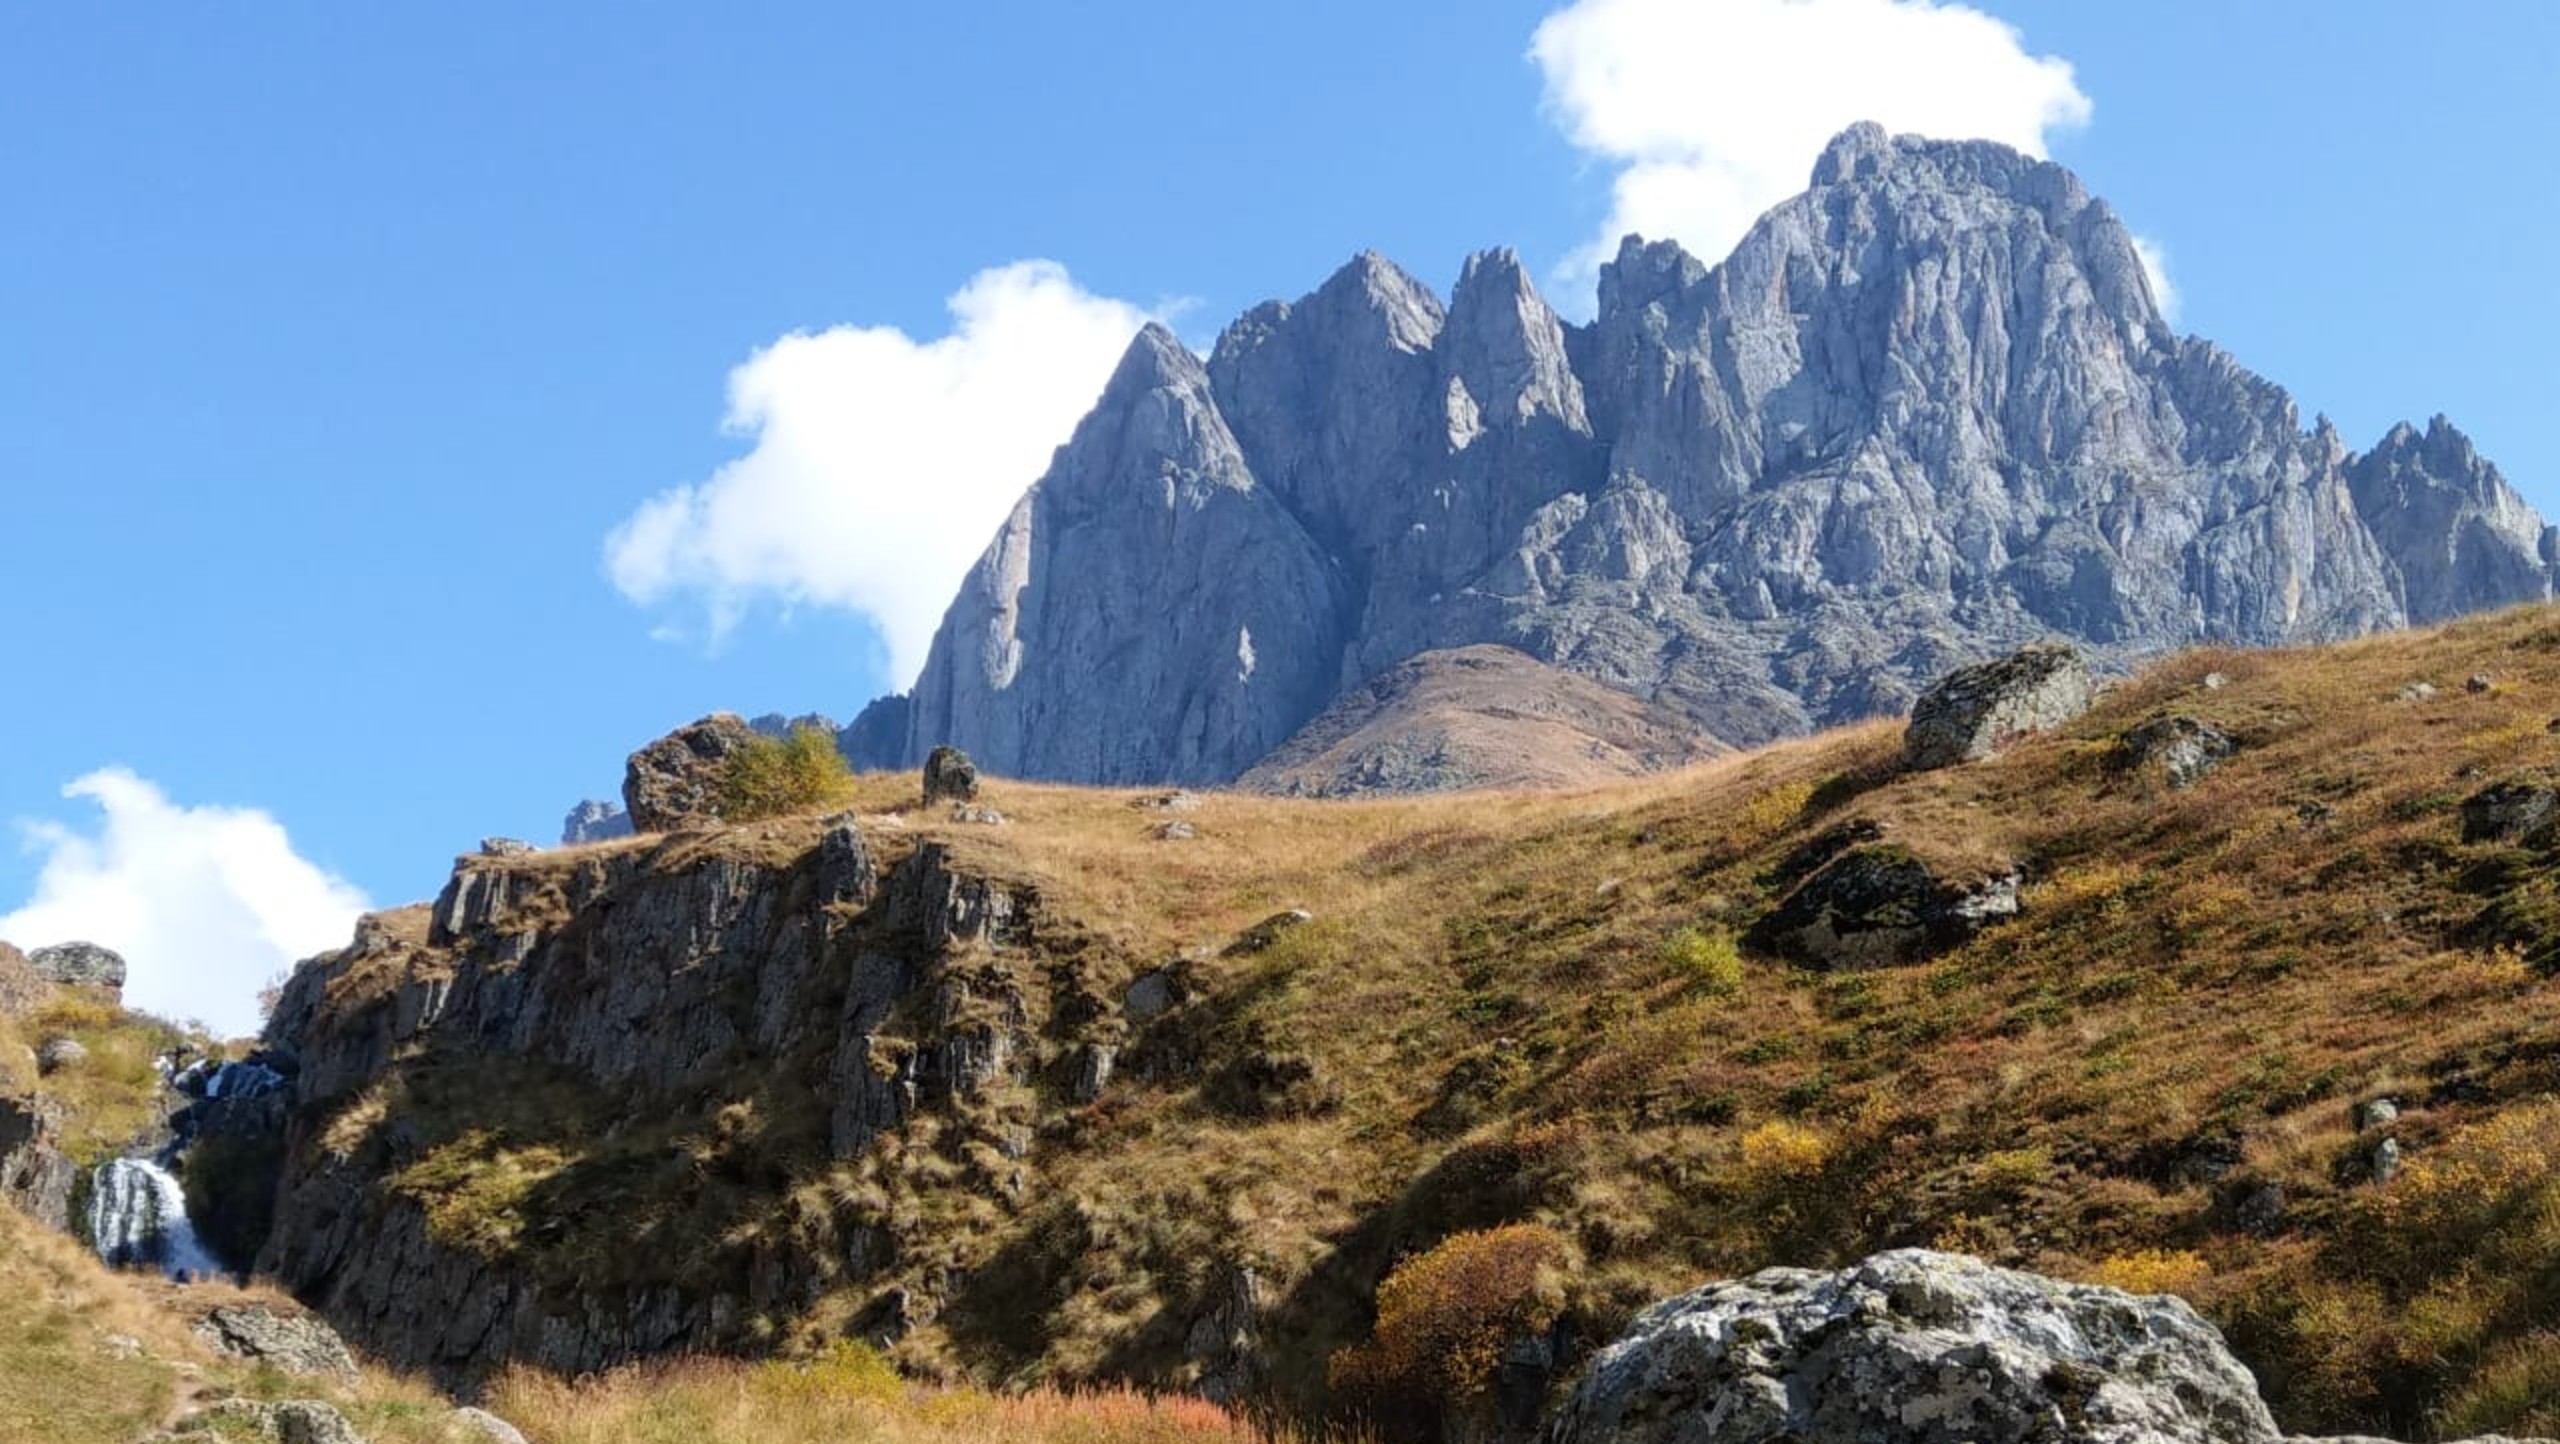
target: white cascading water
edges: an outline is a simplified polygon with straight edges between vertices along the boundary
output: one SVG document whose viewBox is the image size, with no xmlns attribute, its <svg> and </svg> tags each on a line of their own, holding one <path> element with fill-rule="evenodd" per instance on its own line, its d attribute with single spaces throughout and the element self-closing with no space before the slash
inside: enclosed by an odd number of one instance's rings
<svg viewBox="0 0 2560 1444">
<path fill-rule="evenodd" d="M 170 1277 L 184 1280 L 216 1277 L 222 1267 L 201 1243 L 187 1214 L 182 1186 L 168 1170 L 149 1158 L 119 1158 L 101 1165 L 93 1177 L 88 1220 L 96 1251 L 109 1263 L 120 1266 L 155 1264 Z"/>
<path fill-rule="evenodd" d="M 283 1085 L 283 1074 L 263 1064 L 252 1062 L 231 1062 L 215 1067 L 203 1081 L 202 1096 L 208 1099 L 240 1099 L 258 1097 Z"/>
</svg>

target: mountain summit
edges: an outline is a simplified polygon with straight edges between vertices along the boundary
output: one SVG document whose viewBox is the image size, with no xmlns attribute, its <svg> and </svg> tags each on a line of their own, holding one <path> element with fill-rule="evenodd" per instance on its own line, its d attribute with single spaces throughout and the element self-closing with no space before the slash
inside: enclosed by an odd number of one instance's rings
<svg viewBox="0 0 2560 1444">
<path fill-rule="evenodd" d="M 2061 633 L 2114 660 L 2202 641 L 2267 645 L 2333 639 L 2554 594 L 2554 535 L 2451 424 L 2396 429 L 2368 454 L 2352 455 L 2325 419 L 2306 430 L 2289 395 L 2202 339 L 2176 337 L 2161 317 L 2127 228 L 2066 169 L 1995 144 L 1898 137 L 1865 123 L 1829 144 L 1806 192 L 1767 213 L 1720 266 L 1633 236 L 1601 273 L 1595 321 L 1565 325 L 1508 251 L 1471 257 L 1449 301 L 1381 257 L 1364 253 L 1299 302 L 1261 304 L 1229 326 L 1204 364 L 1160 327 L 1142 333 L 1098 404 L 1010 517 L 951 605 L 912 696 L 879 702 L 858 726 L 868 764 L 912 766 L 934 744 L 957 743 L 1000 774 L 1105 783 L 1233 780 L 1350 689 L 1418 654 L 1494 642 L 1645 700 L 1737 745 L 1904 707 L 1931 676 L 1999 649 Z"/>
</svg>

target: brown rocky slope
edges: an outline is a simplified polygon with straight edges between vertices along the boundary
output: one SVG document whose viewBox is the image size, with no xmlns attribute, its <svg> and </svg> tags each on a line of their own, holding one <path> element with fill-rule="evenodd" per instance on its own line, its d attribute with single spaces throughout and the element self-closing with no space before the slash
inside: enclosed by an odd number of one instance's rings
<svg viewBox="0 0 2560 1444">
<path fill-rule="evenodd" d="M 1242 790 L 1292 796 L 1340 797 L 1373 794 L 1583 785 L 1683 766 L 1727 750 L 1679 714 L 1548 665 L 1510 647 L 1482 645 L 1420 654 L 1351 689 L 1237 781 Z"/>
<path fill-rule="evenodd" d="M 1565 1241 L 1560 1364 L 1683 1284 L 1915 1244 L 2185 1294 L 2223 1325 L 2292 1428 L 2549 1430 L 2560 1385 L 2560 1297 L 2540 1263 L 2560 1241 L 2560 895 L 2536 809 L 2462 805 L 2494 785 L 2547 789 L 2560 765 L 2560 614 L 2541 607 L 2313 651 L 2187 654 L 2115 687 L 2088 714 L 1986 760 L 1910 773 L 1897 725 L 1871 724 L 1647 778 L 1576 790 L 1324 803 L 1214 794 L 1165 842 L 1151 795 L 988 782 L 1010 826 L 962 825 L 916 809 L 913 777 L 870 778 L 854 812 L 463 862 L 435 907 L 389 915 L 294 977 L 272 1037 L 302 1058 L 293 1152 L 264 1266 L 381 1354 L 463 1379 L 515 1358 L 575 1369 L 680 1349 L 788 1350 L 845 1333 L 882 1341 L 909 1370 L 1003 1382 L 1116 1379 L 1321 1408 L 1329 1357 L 1365 1338 L 1386 1270 L 1464 1230 L 1531 1224 Z M 1900 933 L 1826 971 L 1760 947 L 1777 915 Z M 1946 928 L 1903 928 L 1904 888 L 2013 903 Z M 2210 769 L 2169 773 L 2129 736 L 2227 739 Z"/>
</svg>

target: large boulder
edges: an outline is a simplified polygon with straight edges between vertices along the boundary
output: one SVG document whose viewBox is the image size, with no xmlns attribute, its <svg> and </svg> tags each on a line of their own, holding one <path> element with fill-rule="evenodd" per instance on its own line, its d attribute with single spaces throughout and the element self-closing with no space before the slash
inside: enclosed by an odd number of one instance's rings
<svg viewBox="0 0 2560 1444">
<path fill-rule="evenodd" d="M 650 743 L 629 755 L 623 789 L 625 806 L 633 831 L 663 832 L 718 819 L 720 794 L 727 759 L 758 736 L 743 719 L 732 713 L 714 713 Z"/>
<path fill-rule="evenodd" d="M 2054 1444 L 2273 1444 L 2281 1436 L 2249 1373 L 2228 1351 L 2219 1333 L 2180 1300 L 2063 1283 L 1949 1254 L 1902 1249 L 1834 1274 L 1778 1268 L 1674 1297 L 1641 1313 L 1622 1339 L 1597 1355 L 1546 1433 L 1547 1444 Z"/>
<path fill-rule="evenodd" d="M 979 789 L 978 769 L 966 753 L 956 747 L 938 746 L 929 755 L 923 769 L 923 787 L 925 804 L 929 807 L 946 802 L 966 804 L 975 800 Z"/>
<path fill-rule="evenodd" d="M 87 941 L 71 941 L 37 949 L 27 955 L 36 972 L 47 981 L 64 985 L 103 988 L 120 992 L 126 981 L 128 965 L 119 954 L 103 946 Z"/>
<path fill-rule="evenodd" d="M 1959 944 L 1990 923 L 2018 913 L 2021 878 L 2014 869 L 1968 883 L 1951 882 L 1905 848 L 1880 843 L 1844 851 L 1815 870 L 1746 936 L 1752 946 L 1810 967 L 1833 970 L 1894 966 L 1919 961 Z"/>
<path fill-rule="evenodd" d="M 2038 644 L 2005 657 L 1953 671 L 1928 690 L 1915 705 L 1905 738 L 1905 764 L 1915 770 L 1941 768 L 1990 756 L 2019 737 L 2049 730 L 2084 713 L 2095 699 L 2097 685 L 2079 653 L 2066 644 Z"/>
<path fill-rule="evenodd" d="M 358 1364 L 335 1329 L 314 1316 L 281 1316 L 264 1307 L 251 1305 L 225 1305 L 209 1310 L 195 1325 L 196 1336 L 226 1355 L 272 1364 L 294 1375 L 324 1374 L 354 1379 Z"/>
</svg>

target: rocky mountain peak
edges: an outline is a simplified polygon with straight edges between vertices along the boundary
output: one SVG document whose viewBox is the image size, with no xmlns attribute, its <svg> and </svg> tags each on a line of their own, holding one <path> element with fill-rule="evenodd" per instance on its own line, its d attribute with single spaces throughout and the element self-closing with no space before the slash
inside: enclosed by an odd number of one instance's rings
<svg viewBox="0 0 2560 1444">
<path fill-rule="evenodd" d="M 1824 149 L 1806 192 L 1772 209 L 1713 267 L 1670 242 L 1629 237 L 1599 277 L 1599 312 L 1587 329 L 1564 326 L 1510 251 L 1472 256 L 1447 301 L 1376 253 L 1362 253 L 1305 297 L 1257 305 L 1225 330 L 1205 365 L 1160 328 L 1139 337 L 1110 390 L 991 548 L 953 609 L 907 714 L 902 762 L 948 741 L 1000 773 L 1095 781 L 1229 780 L 1347 691 L 1419 654 L 1493 643 L 1668 709 L 1729 744 L 1907 707 L 1923 683 L 1952 667 L 2056 635 L 2081 642 L 2102 667 L 2179 645 L 2308 643 L 2551 594 L 2558 542 L 2451 424 L 2395 435 L 2361 458 L 2326 424 L 2308 433 L 2285 390 L 2163 323 L 2128 228 L 2063 166 L 1989 142 L 1942 142 L 1855 125 Z M 1113 740 L 1064 735 L 1071 716 Z"/>
<path fill-rule="evenodd" d="M 1451 380 L 1452 444 L 1461 449 L 1480 433 L 1487 419 L 1517 421 L 1549 415 L 1575 431 L 1589 432 L 1583 388 L 1570 363 L 1564 325 L 1531 282 L 1516 253 L 1507 249 L 1480 252 L 1468 258 L 1452 297 L 1444 334 L 1445 368 Z"/>
</svg>

